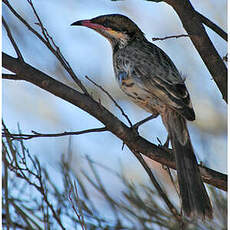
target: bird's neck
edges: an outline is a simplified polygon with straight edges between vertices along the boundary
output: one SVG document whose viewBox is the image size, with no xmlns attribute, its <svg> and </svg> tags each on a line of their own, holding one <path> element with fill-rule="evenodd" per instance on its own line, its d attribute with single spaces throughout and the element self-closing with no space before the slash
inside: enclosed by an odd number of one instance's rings
<svg viewBox="0 0 230 230">
<path fill-rule="evenodd" d="M 131 39 L 131 38 L 126 35 L 119 38 L 113 39 L 110 40 L 109 38 L 109 40 L 112 46 L 113 50 L 116 49 L 121 49 L 127 46 L 129 42 Z"/>
<path fill-rule="evenodd" d="M 134 41 L 141 40 L 145 40 L 145 37 L 141 38 L 137 37 L 131 37 L 133 38 L 126 36 L 128 37 L 125 37 L 118 39 L 110 41 L 111 44 L 114 52 L 118 51 L 117 50 L 125 48 L 126 46 L 131 44 Z"/>
</svg>

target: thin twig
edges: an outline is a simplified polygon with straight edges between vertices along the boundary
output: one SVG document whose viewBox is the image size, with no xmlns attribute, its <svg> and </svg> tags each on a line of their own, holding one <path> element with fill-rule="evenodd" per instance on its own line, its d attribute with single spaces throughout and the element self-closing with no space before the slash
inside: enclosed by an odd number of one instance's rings
<svg viewBox="0 0 230 230">
<path fill-rule="evenodd" d="M 9 205 L 8 188 L 8 164 L 4 164 L 4 176 L 2 179 L 3 179 L 3 183 L 2 183 L 4 194 L 5 206 L 6 216 L 7 230 L 11 229 L 9 227 L 11 224 L 10 212 L 9 209 L 10 211 Z M 4 163 L 8 160 L 6 160 L 6 156 L 3 151 L 2 159 L 3 157 L 3 161 Z"/>
<path fill-rule="evenodd" d="M 89 156 L 87 155 L 86 154 L 86 158 L 95 178 L 97 182 L 97 184 L 92 181 L 84 171 L 83 174 L 90 183 L 102 194 L 103 194 L 106 199 L 106 200 L 111 208 L 116 219 L 119 219 L 119 216 L 117 212 L 117 207 L 116 203 L 111 197 L 104 186 L 102 181 L 95 168 Z"/>
<path fill-rule="evenodd" d="M 33 3 L 31 0 L 27 0 L 27 1 L 30 5 L 39 23 L 35 23 L 41 27 L 42 33 L 49 45 L 51 51 L 58 59 L 62 64 L 65 69 L 67 70 L 74 81 L 82 90 L 84 93 L 88 95 L 88 93 L 86 89 L 82 84 L 80 80 L 79 80 L 75 74 L 67 61 L 62 54 L 59 47 L 56 45 L 53 39 L 49 34 L 47 30 L 44 26 L 35 8 L 34 7 Z M 51 39 L 52 44 L 50 42 Z M 54 45 L 55 49 L 53 48 Z M 53 44 L 53 46 L 51 45 Z"/>
<path fill-rule="evenodd" d="M 224 61 L 227 62 L 228 62 L 228 52 L 223 58 Z"/>
<path fill-rule="evenodd" d="M 42 33 L 47 42 L 50 43 L 48 38 L 44 29 L 45 29 L 42 22 L 35 9 L 32 1 L 31 0 L 27 0 L 27 1 L 30 5 L 33 11 L 33 12 L 39 23 L 35 23 L 37 24 L 41 27 Z"/>
<path fill-rule="evenodd" d="M 74 188 L 75 194 L 74 192 L 76 200 L 76 201 L 78 205 L 79 212 L 81 217 L 81 222 L 82 230 L 86 229 L 84 217 L 82 209 L 82 205 L 81 204 L 80 199 L 77 188 L 76 183 L 74 180 Z"/>
<path fill-rule="evenodd" d="M 152 41 L 163 40 L 174 38 L 189 37 L 192 35 L 184 34 L 182 34 L 180 35 L 168 36 L 160 38 L 152 38 Z"/>
<path fill-rule="evenodd" d="M 211 21 L 203 15 L 196 11 L 197 14 L 200 19 L 201 19 L 202 23 L 203 23 L 210 28 L 226 41 L 228 41 L 228 36 L 226 32 L 217 25 Z M 169 36 L 162 38 L 152 38 L 153 41 L 159 40 L 163 40 L 173 38 L 175 38 L 188 37 L 192 35 L 187 35 L 183 34 L 181 35 Z"/>
<path fill-rule="evenodd" d="M 19 75 L 15 74 L 4 74 L 6 73 L 2 74 L 2 79 L 13 80 L 24 80 L 21 78 L 17 76 Z"/>
<path fill-rule="evenodd" d="M 116 107 L 120 110 L 122 114 L 127 120 L 130 126 L 133 127 L 133 126 L 129 118 L 125 113 L 124 111 L 115 100 L 109 93 L 109 92 L 106 91 L 103 87 L 99 85 L 87 76 L 85 76 L 87 80 L 88 80 L 93 83 L 93 84 L 99 88 L 112 100 Z"/>
<path fill-rule="evenodd" d="M 24 60 L 22 55 L 15 41 L 9 28 L 3 16 L 2 19 L 2 23 L 6 30 L 7 34 L 7 35 L 9 38 L 13 46 L 18 57 L 18 60 L 19 58 L 22 62 Z"/>
<path fill-rule="evenodd" d="M 144 119 L 138 122 L 133 125 L 133 128 L 137 129 L 138 128 L 142 125 L 148 121 L 153 119 L 157 117 L 159 115 L 157 114 L 158 115 L 153 114 Z"/>
<path fill-rule="evenodd" d="M 26 140 L 34 138 L 43 137 L 57 137 L 69 135 L 77 135 L 89 133 L 98 132 L 103 132 L 107 131 L 107 128 L 105 127 L 101 128 L 98 128 L 85 130 L 73 132 L 69 132 L 55 133 L 49 134 L 39 133 L 35 131 L 30 131 L 34 134 L 25 134 L 21 133 L 19 134 L 15 134 L 3 132 L 2 135 L 4 137 L 9 137 L 13 140 Z"/>
<path fill-rule="evenodd" d="M 60 47 L 59 49 L 55 44 L 55 48 L 53 47 L 48 38 L 51 38 L 47 31 L 43 25 L 39 23 L 39 25 L 42 29 L 43 36 L 36 31 L 36 30 L 32 28 L 28 22 L 16 12 L 14 8 L 12 7 L 8 1 L 9 0 L 3 0 L 3 1 L 12 13 L 32 32 L 35 36 L 39 38 L 39 40 L 43 42 L 47 47 L 56 57 L 62 65 L 64 68 L 69 74 L 74 81 L 80 88 L 84 93 L 84 94 L 89 96 L 89 95 L 86 89 L 74 72 L 69 64 L 63 56 L 60 51 Z M 32 7 L 33 11 L 35 10 L 31 1 L 27 0 L 31 7 Z M 37 18 L 40 23 L 41 21 L 41 20 L 38 15 L 37 12 L 35 15 Z M 54 44 L 54 41 L 50 39 L 53 44 Z M 44 35 L 45 39 L 43 37 Z"/>
<path fill-rule="evenodd" d="M 19 20 L 20 21 L 34 34 L 48 47 L 48 44 L 46 40 L 35 30 L 29 25 L 25 19 L 20 16 L 10 4 L 8 1 L 9 0 L 2 0 L 3 3 L 6 4 L 6 5 L 9 9 Z"/>
<path fill-rule="evenodd" d="M 143 167 L 150 178 L 151 181 L 155 187 L 159 194 L 162 198 L 171 212 L 180 224 L 182 222 L 182 218 L 181 217 L 174 206 L 168 198 L 166 194 L 162 189 L 156 179 L 151 170 L 148 166 L 147 164 L 141 155 L 141 154 L 134 150 L 131 150 Z"/>
<path fill-rule="evenodd" d="M 77 191 L 75 186 L 74 185 L 75 190 L 74 192 L 72 187 L 71 186 L 69 193 L 69 199 L 71 203 L 72 208 L 77 216 L 78 219 L 80 224 L 81 224 L 82 230 L 83 230 L 87 229 L 85 228 L 84 219 L 83 215 L 79 214 L 76 208 L 75 207 L 74 202 L 71 196 L 71 194 L 75 192 L 76 195 L 77 193 L 76 198 L 77 200 L 78 198 L 78 196 Z"/>
<path fill-rule="evenodd" d="M 19 177 L 26 181 L 29 185 L 33 186 L 36 190 L 40 192 L 43 198 L 43 199 L 51 211 L 54 218 L 57 222 L 62 230 L 66 230 L 62 223 L 59 215 L 56 211 L 52 204 L 49 200 L 47 193 L 46 185 L 42 176 L 42 170 L 40 166 L 39 162 L 35 157 L 34 161 L 27 150 L 26 152 L 28 156 L 31 161 L 32 165 L 36 164 L 37 166 L 33 168 L 37 171 L 35 173 L 31 167 L 32 166 L 28 166 L 27 160 L 24 149 L 26 148 L 24 146 L 22 142 L 22 153 L 21 156 L 16 148 L 12 145 L 10 150 L 12 153 L 17 155 L 13 161 L 9 161 L 9 159 L 6 159 L 6 163 L 9 169 L 12 171 Z M 6 128 L 3 122 L 3 125 L 5 132 L 9 132 Z M 35 178 L 32 181 L 30 177 L 31 175 Z M 11 143 L 12 142 L 8 139 L 7 138 L 7 143 Z"/>
</svg>

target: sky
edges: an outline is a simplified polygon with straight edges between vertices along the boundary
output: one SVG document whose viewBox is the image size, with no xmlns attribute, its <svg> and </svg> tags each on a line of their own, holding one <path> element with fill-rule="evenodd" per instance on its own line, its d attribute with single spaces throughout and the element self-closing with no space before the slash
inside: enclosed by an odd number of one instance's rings
<svg viewBox="0 0 230 230">
<path fill-rule="evenodd" d="M 178 17 L 171 7 L 164 3 L 156 3 L 140 0 L 115 1 L 103 0 L 54 0 L 47 1 L 46 0 L 34 1 L 34 5 L 48 31 L 77 75 L 92 93 L 95 98 L 100 98 L 102 104 L 123 121 L 127 123 L 124 117 L 109 98 L 87 80 L 84 76 L 88 76 L 108 91 L 125 111 L 133 123 L 140 121 L 149 115 L 149 114 L 136 106 L 121 92 L 115 80 L 112 65 L 112 52 L 109 42 L 92 30 L 85 28 L 69 26 L 72 22 L 82 19 L 87 19 L 104 14 L 117 13 L 124 14 L 134 21 L 142 30 L 149 41 L 154 37 L 162 37 L 174 35 L 186 34 Z M 186 79 L 186 85 L 190 93 L 196 115 L 196 121 L 188 124 L 195 151 L 199 160 L 212 169 L 225 173 L 227 172 L 226 158 L 227 154 L 227 108 L 212 78 L 189 38 L 180 38 L 153 42 L 168 54 L 182 74 Z M 18 123 L 23 133 L 28 133 L 32 130 L 43 133 L 55 133 L 67 131 L 78 131 L 91 128 L 102 127 L 101 123 L 85 112 L 62 100 L 26 82 L 3 80 L 2 114 L 4 121 L 11 132 L 17 132 Z M 149 183 L 147 176 L 130 151 L 126 148 L 122 149 L 122 142 L 110 132 L 88 134 L 71 137 L 71 147 L 74 159 L 72 165 L 73 170 L 78 173 L 80 168 L 88 168 L 84 158 L 86 154 L 92 159 L 116 171 L 122 170 L 126 177 L 136 183 Z M 28 63 L 55 78 L 71 86 L 76 87 L 67 74 L 62 68 L 55 58 L 21 23 L 17 22 L 14 16 L 3 6 L 2 13 L 10 27 L 25 59 Z M 49 168 L 51 174 L 56 175 L 60 158 L 62 153 L 67 153 L 70 137 L 60 137 L 58 138 L 37 138 L 25 142 L 27 146 L 33 154 L 39 157 L 43 165 Z M 227 27 L 226 10 L 227 1 L 222 0 L 216 1 L 205 1 L 193 0 L 192 3 L 196 10 L 203 14 L 226 31 Z M 144 124 L 139 130 L 140 135 L 158 145 L 157 137 L 164 143 L 167 135 L 166 131 L 162 124 L 161 119 L 157 118 Z M 37 22 L 25 0 L 18 0 L 11 3 L 17 11 L 38 30 L 40 29 L 33 23 Z M 226 42 L 206 27 L 207 32 L 221 57 L 225 56 L 227 52 Z M 3 28 L 2 35 L 2 45 L 3 51 L 10 55 L 16 56 Z M 119 194 L 123 188 L 115 179 L 108 189 Z M 166 181 L 158 164 L 149 162 L 158 176 Z M 100 171 L 106 185 L 111 183 L 111 178 Z"/>
</svg>

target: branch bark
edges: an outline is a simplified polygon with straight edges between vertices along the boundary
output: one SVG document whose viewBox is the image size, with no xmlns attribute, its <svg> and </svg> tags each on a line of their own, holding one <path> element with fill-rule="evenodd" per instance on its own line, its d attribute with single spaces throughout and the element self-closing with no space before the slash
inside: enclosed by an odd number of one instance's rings
<svg viewBox="0 0 230 230">
<path fill-rule="evenodd" d="M 215 32 L 222 38 L 226 41 L 228 41 L 228 37 L 227 33 L 223 30 L 217 25 L 211 21 L 203 15 L 198 12 L 196 12 L 199 16 L 202 22 L 211 29 Z"/>
<path fill-rule="evenodd" d="M 107 131 L 106 127 L 101 127 L 103 128 L 97 128 L 85 130 L 72 132 L 53 133 L 46 134 L 44 133 L 39 133 L 35 131 L 30 131 L 34 134 L 22 134 L 24 133 L 15 134 L 7 132 L 3 132 L 2 135 L 2 137 L 8 137 L 12 140 L 28 140 L 33 138 L 50 137 L 57 137 L 71 135 L 79 135 L 88 133 L 103 132 Z"/>
<path fill-rule="evenodd" d="M 176 169 L 175 161 L 171 150 L 153 144 L 138 135 L 133 129 L 128 127 L 99 103 L 92 98 L 88 95 L 81 93 L 48 76 L 48 75 L 40 71 L 28 64 L 22 61 L 3 53 L 2 57 L 2 61 L 3 67 L 7 69 L 16 74 L 15 81 L 19 78 L 35 85 L 80 108 L 87 112 L 100 121 L 104 124 L 106 128 L 125 143 L 128 147 L 130 149 L 134 151 L 139 152 L 151 159 L 156 161 L 171 168 Z M 218 172 L 200 165 L 200 170 L 202 177 L 203 181 L 225 191 L 227 190 L 227 175 Z"/>
<path fill-rule="evenodd" d="M 227 102 L 227 69 L 222 59 L 219 55 L 217 51 L 209 38 L 202 23 L 202 19 L 198 13 L 194 9 L 189 0 L 163 0 L 167 3 L 172 6 L 179 16 L 184 28 L 190 36 L 191 40 L 209 71 L 218 87 L 222 95 L 223 99 Z"/>
<path fill-rule="evenodd" d="M 2 19 L 2 23 L 5 28 L 6 31 L 9 39 L 10 39 L 11 43 L 12 44 L 19 59 L 23 60 L 23 57 L 15 41 L 9 28 L 3 16 Z"/>
</svg>

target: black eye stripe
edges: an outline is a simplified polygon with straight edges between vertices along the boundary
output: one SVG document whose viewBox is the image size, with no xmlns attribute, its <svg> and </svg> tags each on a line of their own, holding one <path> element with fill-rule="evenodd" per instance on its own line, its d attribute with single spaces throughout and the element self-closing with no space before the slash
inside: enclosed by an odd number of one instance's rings
<svg viewBox="0 0 230 230">
<path fill-rule="evenodd" d="M 121 25 L 119 26 L 114 25 L 110 20 L 107 19 L 101 24 L 106 27 L 111 27 L 109 28 L 116 30 L 114 31 L 124 32 L 124 30 L 122 30 Z"/>
<path fill-rule="evenodd" d="M 107 28 L 110 28 L 118 32 L 121 32 L 127 34 L 131 37 L 136 33 L 132 31 L 127 31 L 126 28 L 123 28 L 121 23 L 120 25 L 114 23 L 110 20 L 109 19 L 105 19 L 101 22 L 100 23 L 100 24 Z"/>
</svg>

